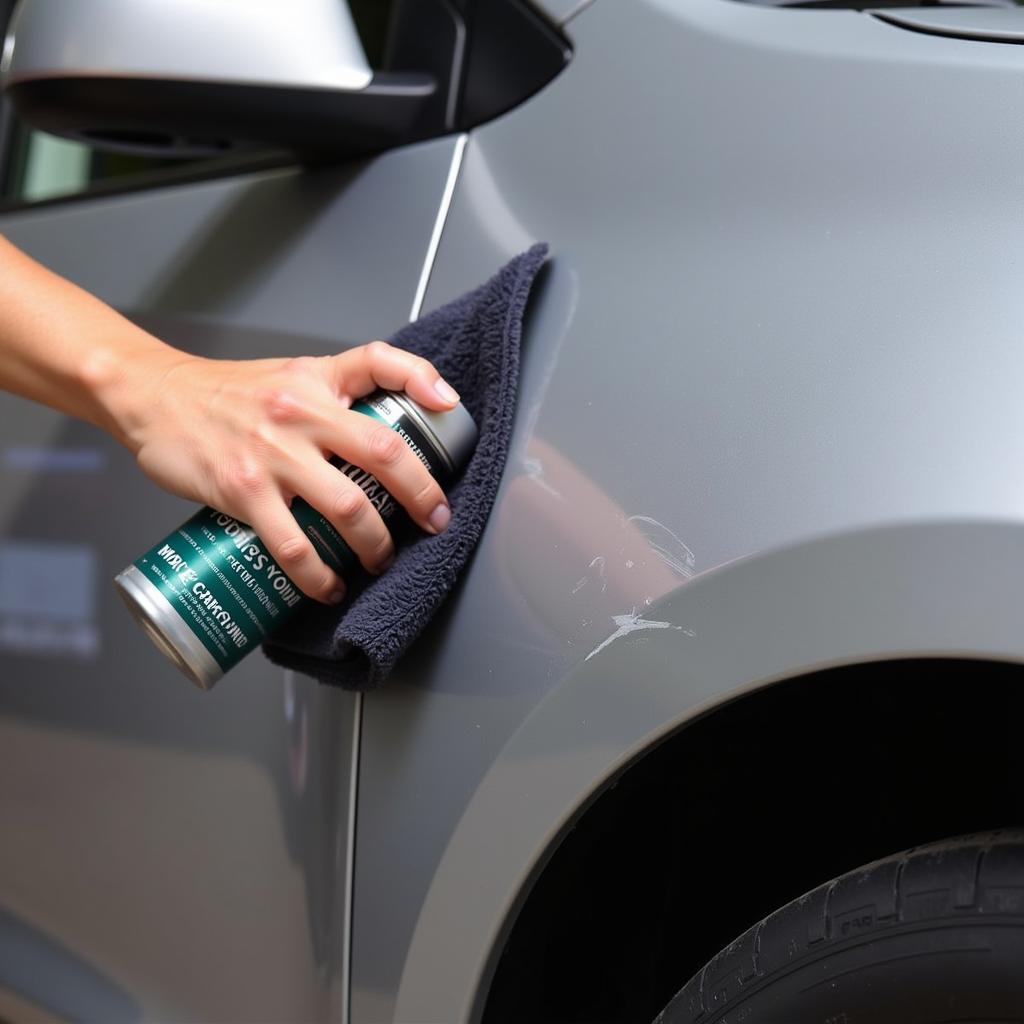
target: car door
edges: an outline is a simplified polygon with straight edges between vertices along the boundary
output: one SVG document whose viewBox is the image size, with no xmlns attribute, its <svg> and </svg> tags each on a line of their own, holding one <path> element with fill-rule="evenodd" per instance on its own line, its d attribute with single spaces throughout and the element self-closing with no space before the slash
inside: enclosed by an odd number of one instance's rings
<svg viewBox="0 0 1024 1024">
<path fill-rule="evenodd" d="M 344 1014 L 352 767 L 357 698 L 273 667 L 259 654 L 249 658 L 212 694 L 199 693 L 157 654 L 122 606 L 110 581 L 140 551 L 191 513 L 188 504 L 162 493 L 142 476 L 129 455 L 98 430 L 8 395 L 0 399 L 0 1019 L 179 1020 L 316 1020 Z M 314 170 L 293 163 L 152 163 L 102 182 L 93 179 L 112 159 L 8 125 L 5 167 L 8 193 L 0 230 L 38 260 L 96 294 L 174 345 L 218 359 L 335 351 L 388 333 L 410 318 L 456 145 L 452 136 Z"/>
</svg>

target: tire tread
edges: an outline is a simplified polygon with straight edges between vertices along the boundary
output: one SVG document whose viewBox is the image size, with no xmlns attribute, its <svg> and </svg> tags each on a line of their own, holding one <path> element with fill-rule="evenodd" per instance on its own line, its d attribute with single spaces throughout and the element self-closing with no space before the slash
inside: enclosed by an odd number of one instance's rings
<svg viewBox="0 0 1024 1024">
<path fill-rule="evenodd" d="M 769 914 L 720 951 L 683 987 L 658 1017 L 654 1024 L 714 1024 L 751 993 L 786 972 L 805 966 L 812 960 L 901 929 L 981 918 L 1018 918 L 1024 915 L 1024 828 L 971 834 L 913 847 L 838 876 Z"/>
</svg>

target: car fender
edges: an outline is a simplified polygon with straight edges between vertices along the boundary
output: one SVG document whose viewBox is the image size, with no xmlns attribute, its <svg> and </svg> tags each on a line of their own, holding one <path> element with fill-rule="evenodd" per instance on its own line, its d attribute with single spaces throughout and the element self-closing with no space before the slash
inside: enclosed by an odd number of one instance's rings
<svg viewBox="0 0 1024 1024">
<path fill-rule="evenodd" d="M 1019 619 L 1024 583 L 1016 567 L 1024 557 L 1024 523 L 968 521 L 902 524 L 825 537 L 738 561 L 690 581 L 661 600 L 557 684 L 515 732 L 479 784 L 445 850 L 420 913 L 401 980 L 395 1020 L 439 1023 L 473 1020 L 482 1007 L 488 972 L 511 916 L 537 870 L 572 820 L 617 774 L 668 735 L 733 700 L 778 681 L 836 665 L 915 657 L 952 657 L 1024 662 L 1024 642 Z"/>
</svg>

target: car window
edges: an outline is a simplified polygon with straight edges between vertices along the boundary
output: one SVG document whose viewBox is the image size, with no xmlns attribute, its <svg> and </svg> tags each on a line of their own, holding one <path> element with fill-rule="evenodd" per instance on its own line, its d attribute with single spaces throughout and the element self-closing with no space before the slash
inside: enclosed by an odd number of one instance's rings
<svg viewBox="0 0 1024 1024">
<path fill-rule="evenodd" d="M 7 203 L 33 202 L 84 192 L 96 183 L 113 178 L 139 174 L 162 168 L 179 168 L 194 161 L 166 160 L 101 151 L 82 143 L 68 140 L 30 129 L 13 116 L 5 153 L 5 164 L 0 193 Z"/>
</svg>

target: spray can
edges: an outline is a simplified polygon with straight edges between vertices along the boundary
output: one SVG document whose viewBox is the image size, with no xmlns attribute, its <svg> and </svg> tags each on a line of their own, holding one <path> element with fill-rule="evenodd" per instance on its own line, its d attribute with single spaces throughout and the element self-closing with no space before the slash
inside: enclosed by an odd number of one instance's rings
<svg viewBox="0 0 1024 1024">
<path fill-rule="evenodd" d="M 264 544 L 248 525 L 206 506 L 164 540 L 160 541 L 118 575 L 114 582 L 132 614 L 157 646 L 198 687 L 209 690 L 219 678 L 310 601 L 277 565 Z M 441 414 L 424 408 L 404 394 L 382 390 L 353 404 L 352 410 L 376 418 L 398 433 L 444 489 L 468 460 L 477 438 L 477 427 L 462 404 Z M 306 502 L 296 498 L 290 509 L 323 561 L 344 579 L 359 570 L 358 559 L 332 524 Z M 337 457 L 331 462 L 362 488 L 394 535 L 395 527 L 408 522 L 403 510 L 372 474 Z"/>
</svg>

